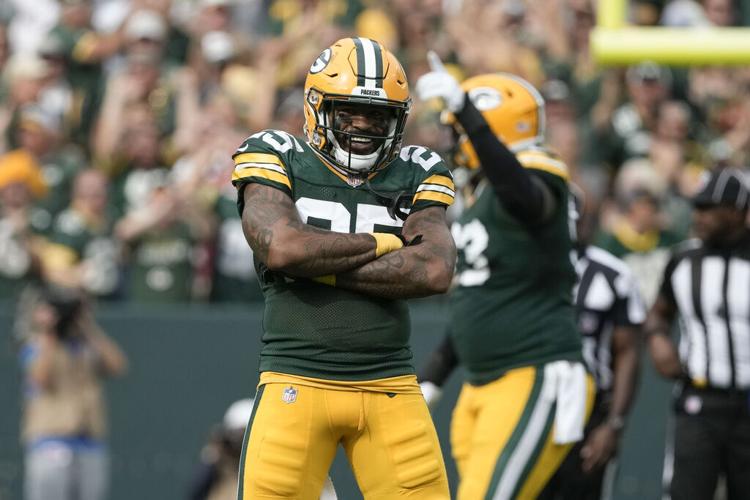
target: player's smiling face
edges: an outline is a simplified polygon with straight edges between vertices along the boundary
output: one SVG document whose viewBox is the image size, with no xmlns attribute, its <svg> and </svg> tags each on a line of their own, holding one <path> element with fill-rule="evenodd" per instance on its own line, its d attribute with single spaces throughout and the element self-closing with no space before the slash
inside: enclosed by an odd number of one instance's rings
<svg viewBox="0 0 750 500">
<path fill-rule="evenodd" d="M 336 140 L 343 149 L 357 155 L 367 155 L 376 151 L 383 143 L 388 133 L 393 116 L 393 112 L 384 107 L 360 104 L 345 104 L 335 107 L 334 116 L 334 125 Z"/>
</svg>

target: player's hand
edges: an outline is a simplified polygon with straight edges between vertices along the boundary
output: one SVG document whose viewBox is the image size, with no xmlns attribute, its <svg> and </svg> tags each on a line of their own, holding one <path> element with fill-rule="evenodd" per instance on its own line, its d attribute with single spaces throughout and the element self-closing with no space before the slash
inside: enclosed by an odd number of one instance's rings
<svg viewBox="0 0 750 500">
<path fill-rule="evenodd" d="M 582 460 L 582 468 L 584 472 L 591 472 L 604 466 L 610 460 L 617 450 L 619 438 L 617 431 L 607 424 L 603 424 L 593 429 L 583 446 L 580 453 Z"/>
<path fill-rule="evenodd" d="M 435 408 L 442 396 L 442 389 L 434 383 L 427 381 L 422 381 L 419 385 L 426 403 L 431 412 Z"/>
<path fill-rule="evenodd" d="M 454 113 L 458 112 L 463 108 L 465 100 L 465 93 L 461 88 L 457 80 L 446 70 L 437 54 L 430 50 L 427 55 L 431 71 L 419 78 L 416 84 L 416 92 L 420 100 L 426 101 L 434 98 L 438 98 L 442 99 L 446 109 Z"/>
</svg>

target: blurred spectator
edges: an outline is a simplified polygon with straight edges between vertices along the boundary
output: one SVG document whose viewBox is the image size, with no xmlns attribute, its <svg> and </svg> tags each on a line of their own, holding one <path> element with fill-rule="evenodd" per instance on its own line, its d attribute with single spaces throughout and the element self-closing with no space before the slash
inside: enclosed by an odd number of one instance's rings
<svg viewBox="0 0 750 500">
<path fill-rule="evenodd" d="M 81 172 L 76 177 L 72 192 L 72 199 L 69 206 L 57 216 L 47 243 L 42 253 L 42 260 L 47 278 L 58 284 L 73 288 L 82 289 L 93 296 L 106 298 L 114 294 L 119 282 L 118 251 L 112 235 L 113 223 L 112 216 L 108 202 L 108 180 L 105 174 L 98 170 L 89 169 Z"/>
<path fill-rule="evenodd" d="M 89 305 L 81 296 L 69 290 L 47 287 L 41 290 L 30 309 L 30 330 L 24 333 L 20 354 L 24 375 L 24 410 L 22 418 L 22 437 L 25 448 L 25 470 L 24 499 L 29 500 L 100 500 L 106 498 L 109 470 L 105 440 L 106 420 L 102 381 L 102 376 L 120 376 L 125 372 L 127 364 L 126 357 L 114 341 L 107 336 L 96 323 Z"/>
<path fill-rule="evenodd" d="M 0 300 L 15 300 L 23 286 L 33 277 L 39 274 L 38 249 L 41 237 L 40 233 L 46 229 L 46 217 L 40 216 L 33 207 L 33 199 L 46 195 L 47 189 L 39 166 L 30 155 L 22 151 L 17 151 L 0 156 Z"/>
<path fill-rule="evenodd" d="M 139 9 L 132 12 L 124 23 L 123 32 L 123 50 L 127 55 L 142 54 L 151 56 L 155 59 L 161 60 L 164 55 L 166 46 L 166 41 L 168 34 L 168 25 L 166 21 L 159 12 L 149 9 Z"/>
<path fill-rule="evenodd" d="M 158 53 L 134 52 L 128 55 L 126 66 L 122 72 L 112 76 L 108 81 L 103 105 L 99 115 L 93 141 L 93 150 L 95 158 L 111 163 L 126 146 L 122 143 L 127 140 L 127 133 L 136 132 L 132 127 L 139 124 L 132 122 L 133 117 L 127 116 L 129 113 L 146 111 L 156 126 L 159 136 L 166 136 L 172 133 L 175 127 L 175 92 L 171 81 L 160 65 Z"/>
<path fill-rule="evenodd" d="M 702 2 L 706 17 L 711 24 L 718 27 L 728 27 L 734 25 L 736 17 L 735 5 L 733 4 L 732 0 L 703 0 Z"/>
<path fill-rule="evenodd" d="M 8 37 L 12 51 L 17 54 L 30 54 L 34 53 L 43 37 L 54 25 L 58 18 L 60 10 L 60 2 L 56 0 L 38 0 L 31 2 L 24 0 L 10 0 L 0 4 L 0 14 L 8 15 L 10 10 L 10 20 Z"/>
<path fill-rule="evenodd" d="M 204 108 L 191 151 L 176 161 L 172 171 L 174 189 L 188 199 L 190 204 L 212 222 L 215 240 L 210 272 L 212 281 L 210 299 L 217 302 L 258 300 L 262 297 L 253 264 L 252 253 L 245 240 L 236 204 L 236 196 L 227 180 L 227 174 L 232 168 L 232 162 L 226 151 L 246 137 L 246 130 L 240 126 L 238 113 L 231 100 L 222 94 L 217 94 Z"/>
<path fill-rule="evenodd" d="M 4 68 L 3 77 L 3 99 L 0 103 L 0 126 L 2 130 L 0 137 L 0 150 L 5 151 L 10 150 L 15 143 L 11 132 L 18 119 L 18 112 L 22 107 L 34 104 L 41 96 L 50 72 L 49 66 L 39 57 L 32 55 L 14 55 L 8 61 Z"/>
<path fill-rule="evenodd" d="M 711 25 L 706 16 L 706 12 L 697 0 L 671 0 L 662 11 L 660 23 L 665 26 L 680 27 L 698 27 Z"/>
<path fill-rule="evenodd" d="M 693 137 L 695 132 L 691 109 L 684 101 L 670 100 L 662 103 L 659 108 L 656 128 L 649 151 L 649 158 L 655 170 L 667 185 L 664 194 L 663 207 L 667 222 L 675 234 L 686 236 L 689 230 L 691 208 L 687 199 L 692 195 L 699 173 L 703 171 L 703 164 L 707 161 L 705 149 Z"/>
<path fill-rule="evenodd" d="M 247 244 L 242 229 L 242 223 L 236 208 L 236 194 L 228 189 L 222 189 L 216 202 L 215 209 L 219 224 L 217 236 L 212 287 L 211 300 L 216 302 L 249 301 L 260 301 L 263 297 L 257 277 L 253 262 L 252 251 Z"/>
<path fill-rule="evenodd" d="M 87 145 L 89 132 L 101 100 L 102 61 L 119 52 L 122 42 L 121 30 L 106 35 L 98 33 L 91 27 L 91 0 L 61 0 L 60 22 L 53 30 L 53 34 L 61 40 L 64 50 L 66 65 L 66 75 L 75 94 L 78 112 L 77 127 L 73 132 L 74 139 L 83 145 Z"/>
<path fill-rule="evenodd" d="M 663 269 L 668 257 L 669 248 L 682 238 L 666 228 L 661 204 L 666 186 L 647 161 L 633 160 L 624 166 L 620 174 L 616 188 L 616 211 L 605 224 L 595 240 L 595 244 L 623 260 L 630 267 L 640 286 L 640 291 L 646 304 L 650 305 L 655 297 L 658 286 L 658 275 Z"/>
<path fill-rule="evenodd" d="M 124 121 L 122 135 L 117 144 L 113 155 L 109 157 L 109 161 L 102 159 L 99 163 L 112 179 L 112 203 L 118 217 L 135 208 L 139 208 L 148 201 L 148 196 L 155 185 L 160 184 L 169 171 L 166 167 L 169 163 L 165 157 L 159 131 L 148 109 L 141 107 L 135 107 L 124 113 Z"/>
<path fill-rule="evenodd" d="M 150 186 L 144 184 L 145 191 L 140 192 L 137 198 L 141 203 L 135 206 L 116 224 L 115 235 L 127 246 L 129 261 L 127 276 L 127 291 L 129 299 L 144 304 L 188 302 L 200 293 L 205 299 L 206 289 L 196 289 L 196 269 L 201 252 L 211 235 L 211 225 L 205 214 L 188 199 L 170 188 L 170 178 L 165 170 L 151 170 L 149 177 Z"/>
<path fill-rule="evenodd" d="M 747 149 L 750 143 L 750 101 L 747 93 L 748 85 L 747 76 L 735 69 L 709 67 L 692 69 L 689 74 L 689 96 L 691 103 L 700 109 L 704 117 L 704 126 L 701 139 L 707 143 L 709 162 L 724 166 L 728 165 L 742 167 L 747 164 L 748 156 Z"/>
<path fill-rule="evenodd" d="M 671 86 L 671 75 L 668 69 L 651 63 L 644 63 L 629 68 L 625 76 L 628 100 L 614 111 L 608 128 L 602 135 L 593 137 L 597 143 L 602 159 L 617 170 L 627 159 L 647 157 L 651 143 L 651 137 L 655 129 L 657 114 L 660 104 L 669 97 Z"/>
<path fill-rule="evenodd" d="M 518 0 L 506 0 L 499 3 L 485 0 L 468 0 L 463 3 L 459 14 L 445 19 L 447 31 L 459 62 L 469 75 L 474 74 L 503 71 L 519 75 L 535 85 L 541 85 L 543 78 L 540 55 L 531 47 L 525 22 L 529 14 L 525 2 Z M 429 49 L 429 40 L 425 40 L 421 53 Z"/>
<path fill-rule="evenodd" d="M 65 55 L 65 47 L 62 38 L 55 32 L 50 32 L 42 41 L 36 54 L 47 64 L 47 76 L 45 86 L 38 97 L 36 105 L 45 113 L 51 116 L 58 117 L 62 123 L 60 140 L 71 141 L 72 133 L 80 124 L 80 107 L 82 96 L 76 94 L 70 82 L 67 77 L 68 67 Z"/>
<path fill-rule="evenodd" d="M 68 142 L 64 142 L 61 132 L 60 116 L 48 112 L 39 106 L 29 105 L 20 110 L 17 128 L 17 143 L 20 149 L 31 155 L 41 166 L 45 181 L 49 188 L 49 194 L 39 203 L 39 207 L 46 211 L 51 220 L 63 209 L 68 205 L 74 178 L 83 167 L 85 162 L 80 150 Z"/>
</svg>

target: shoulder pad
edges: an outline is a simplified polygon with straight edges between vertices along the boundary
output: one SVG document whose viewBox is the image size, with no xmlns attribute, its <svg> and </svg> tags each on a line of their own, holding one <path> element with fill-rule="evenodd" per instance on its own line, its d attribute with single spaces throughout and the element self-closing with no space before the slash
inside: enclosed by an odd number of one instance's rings
<svg viewBox="0 0 750 500">
<path fill-rule="evenodd" d="M 567 167 L 563 161 L 557 155 L 546 149 L 541 147 L 537 148 L 530 148 L 521 150 L 516 152 L 516 156 L 520 163 L 526 168 L 540 170 L 562 178 L 567 181 L 569 178 L 569 172 Z"/>
<path fill-rule="evenodd" d="M 282 185 L 291 191 L 291 183 L 289 179 L 287 166 L 292 152 L 302 153 L 304 150 L 299 140 L 287 132 L 275 130 L 265 130 L 249 136 L 236 151 L 233 156 L 235 167 L 231 181 L 236 184 L 242 181 L 252 182 L 256 181 L 273 185 Z"/>
<path fill-rule="evenodd" d="M 284 131 L 267 129 L 249 136 L 235 152 L 233 156 L 249 152 L 265 152 L 275 154 L 281 157 L 292 150 L 300 153 L 304 151 L 301 142 L 291 134 Z"/>
</svg>

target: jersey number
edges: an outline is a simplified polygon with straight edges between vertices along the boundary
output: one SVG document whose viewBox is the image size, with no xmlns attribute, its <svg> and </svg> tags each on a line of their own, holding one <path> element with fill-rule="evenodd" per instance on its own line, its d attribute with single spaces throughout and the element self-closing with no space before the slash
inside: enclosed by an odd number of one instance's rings
<svg viewBox="0 0 750 500">
<path fill-rule="evenodd" d="M 331 225 L 325 229 L 337 232 L 348 233 L 352 230 L 351 226 L 352 216 L 349 210 L 342 203 L 325 200 L 319 200 L 305 197 L 301 197 L 296 202 L 297 210 L 304 222 L 312 224 L 312 220 L 325 221 Z M 378 231 L 378 227 L 385 226 L 395 228 L 399 228 L 403 225 L 402 221 L 392 219 L 385 206 L 357 203 L 355 225 L 352 231 L 357 233 Z"/>
<path fill-rule="evenodd" d="M 463 257 L 466 265 L 457 275 L 458 283 L 462 286 L 468 287 L 473 286 L 479 286 L 483 284 L 489 279 L 490 275 L 489 261 L 485 253 L 489 244 L 489 235 L 485 227 L 478 219 L 475 219 L 464 225 L 456 223 L 452 225 L 451 231 L 458 250 L 463 253 Z"/>
</svg>

